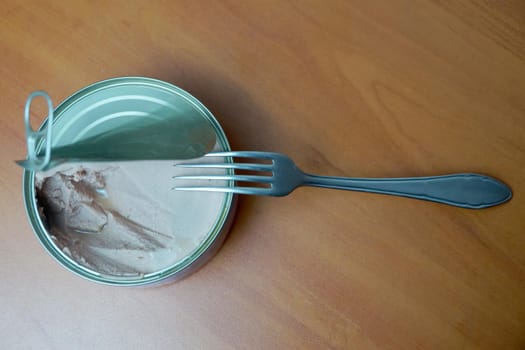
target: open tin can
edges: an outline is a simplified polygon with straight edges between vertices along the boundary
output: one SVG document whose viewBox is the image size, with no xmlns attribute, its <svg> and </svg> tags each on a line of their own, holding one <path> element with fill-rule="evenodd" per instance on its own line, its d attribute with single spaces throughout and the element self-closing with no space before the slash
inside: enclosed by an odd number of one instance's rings
<svg viewBox="0 0 525 350">
<path fill-rule="evenodd" d="M 38 239 L 50 255 L 68 270 L 91 281 L 118 286 L 135 286 L 159 284 L 176 280 L 196 270 L 214 255 L 222 244 L 231 225 L 236 205 L 236 197 L 230 193 L 189 193 L 172 190 L 171 180 L 176 171 L 182 171 L 173 166 L 175 162 L 165 161 L 82 164 L 73 165 L 83 173 L 90 168 L 116 171 L 103 190 L 104 194 L 97 205 L 106 219 L 99 232 L 81 232 L 65 233 L 55 229 L 46 214 L 39 191 L 40 186 L 49 178 L 60 176 L 75 186 L 81 180 L 73 174 L 69 163 L 56 170 L 51 169 L 43 173 L 25 170 L 23 176 L 23 191 L 26 211 L 31 225 Z M 52 147 L 59 147 L 81 141 L 86 138 L 122 127 L 131 118 L 147 118 L 152 115 L 175 119 L 188 113 L 205 120 L 214 131 L 216 136 L 214 151 L 229 151 L 230 147 L 221 126 L 207 108 L 189 93 L 171 84 L 154 79 L 139 77 L 123 77 L 102 81 L 88 86 L 73 94 L 54 109 Z M 132 244 L 118 237 L 118 232 L 112 232 L 115 226 L 120 230 L 131 227 Z M 119 186 L 126 182 L 134 184 L 121 193 Z M 104 245 L 105 234 L 114 236 L 106 248 Z M 106 204 L 116 197 L 121 197 L 116 204 Z M 109 188 L 112 183 L 118 185 L 116 191 Z M 44 129 L 50 120 L 46 119 L 40 129 Z M 36 145 L 37 151 L 43 147 L 43 141 Z M 183 242 L 184 250 L 177 246 L 177 242 Z M 162 262 L 157 262 L 157 254 L 162 255 Z M 120 273 L 119 266 L 125 266 Z M 97 260 L 99 256 L 105 264 Z M 227 162 L 232 159 L 222 159 Z"/>
</svg>

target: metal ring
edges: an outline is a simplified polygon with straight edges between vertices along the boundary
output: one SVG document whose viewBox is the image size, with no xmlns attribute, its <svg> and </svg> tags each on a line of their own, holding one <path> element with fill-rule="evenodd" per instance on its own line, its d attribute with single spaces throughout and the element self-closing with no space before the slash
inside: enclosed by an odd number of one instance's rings
<svg viewBox="0 0 525 350">
<path fill-rule="evenodd" d="M 27 159 L 33 163 L 32 170 L 43 170 L 49 163 L 51 158 L 52 128 L 54 116 L 54 111 L 52 101 L 48 94 L 43 91 L 35 91 L 29 95 L 26 101 L 24 111 L 24 121 L 26 134 L 26 138 L 28 154 Z M 48 111 L 47 122 L 41 127 L 39 131 L 35 131 L 31 128 L 30 119 L 30 109 L 33 99 L 39 96 L 43 97 L 46 101 L 48 106 Z M 44 150 L 45 152 L 43 159 L 38 157 L 36 150 L 37 144 L 45 136 Z"/>
</svg>

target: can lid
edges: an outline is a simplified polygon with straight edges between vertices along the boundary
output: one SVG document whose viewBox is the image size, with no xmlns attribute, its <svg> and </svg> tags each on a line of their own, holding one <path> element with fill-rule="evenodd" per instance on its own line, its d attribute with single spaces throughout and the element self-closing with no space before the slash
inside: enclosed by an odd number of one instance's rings
<svg viewBox="0 0 525 350">
<path fill-rule="evenodd" d="M 78 98 L 70 98 L 54 112 L 49 97 L 43 92 L 36 92 L 30 95 L 26 103 L 25 114 L 28 160 L 16 162 L 27 170 L 44 170 L 65 162 L 96 161 L 165 160 L 187 159 L 199 157 L 209 152 L 215 144 L 216 138 L 215 130 L 184 91 L 166 83 L 143 78 L 117 78 L 90 86 L 82 90 Z M 48 118 L 50 122 L 36 133 L 29 129 L 29 110 L 32 99 L 39 95 L 45 96 L 50 107 Z M 74 138 L 60 139 L 72 124 L 78 128 Z M 39 138 L 46 139 L 39 152 L 34 151 Z M 67 112 L 69 116 L 65 125 L 60 119 L 60 115 Z M 52 139 L 52 127 L 62 131 Z M 56 126 L 52 118 L 56 118 Z"/>
</svg>

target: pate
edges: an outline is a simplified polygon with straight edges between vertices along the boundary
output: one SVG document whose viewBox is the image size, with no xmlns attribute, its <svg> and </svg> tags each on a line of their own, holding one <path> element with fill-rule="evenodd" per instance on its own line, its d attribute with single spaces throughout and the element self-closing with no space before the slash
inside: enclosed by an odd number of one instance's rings
<svg viewBox="0 0 525 350">
<path fill-rule="evenodd" d="M 141 275 L 157 272 L 170 266 L 185 258 L 201 244 L 215 223 L 224 198 L 224 194 L 189 194 L 171 190 L 169 181 L 177 170 L 171 162 L 154 161 L 148 162 L 91 163 L 64 165 L 49 171 L 35 174 L 37 202 L 41 219 L 53 241 L 64 254 L 82 266 L 98 273 L 118 276 Z"/>
</svg>

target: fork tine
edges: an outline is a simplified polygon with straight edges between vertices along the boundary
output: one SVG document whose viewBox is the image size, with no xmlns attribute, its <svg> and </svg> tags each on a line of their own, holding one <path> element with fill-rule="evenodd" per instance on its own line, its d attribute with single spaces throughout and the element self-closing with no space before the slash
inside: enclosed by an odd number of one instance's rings
<svg viewBox="0 0 525 350">
<path fill-rule="evenodd" d="M 189 191 L 196 192 L 200 191 L 207 192 L 218 192 L 239 194 L 254 195 L 270 195 L 271 193 L 269 188 L 241 187 L 220 187 L 210 186 L 206 187 L 196 186 L 182 186 L 178 187 L 176 186 L 171 189 L 179 191 Z"/>
<path fill-rule="evenodd" d="M 230 151 L 226 152 L 212 152 L 205 155 L 207 157 L 236 157 L 251 158 L 268 160 L 272 160 L 276 157 L 276 153 L 269 152 L 253 151 Z"/>
<path fill-rule="evenodd" d="M 250 182 L 271 183 L 273 179 L 269 176 L 247 175 L 177 175 L 172 178 L 176 180 L 229 180 L 245 182 Z"/>
<path fill-rule="evenodd" d="M 174 186 L 172 189 L 182 191 L 202 191 L 254 195 L 276 195 L 272 185 L 274 180 L 274 176 L 252 175 L 177 175 L 172 177 L 176 180 L 222 180 L 266 184 L 270 184 L 270 187 L 239 186 L 231 186 L 211 185 L 213 186 L 188 185 Z M 205 157 L 227 157 L 250 158 L 256 160 L 252 163 L 180 163 L 175 165 L 176 167 L 189 168 L 215 168 L 258 171 L 273 173 L 274 163 L 281 156 L 277 153 L 253 151 L 229 151 L 227 152 L 214 152 L 206 154 Z M 270 160 L 273 164 L 265 163 L 257 163 L 258 160 L 266 161 Z"/>
<path fill-rule="evenodd" d="M 243 170 L 260 171 L 264 172 L 265 171 L 271 171 L 273 167 L 271 164 L 260 164 L 238 163 L 179 163 L 174 165 L 176 167 L 191 168 L 215 168 L 234 169 Z"/>
</svg>

